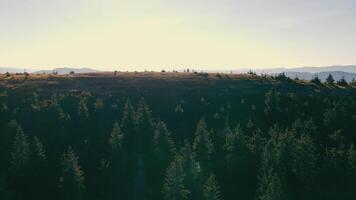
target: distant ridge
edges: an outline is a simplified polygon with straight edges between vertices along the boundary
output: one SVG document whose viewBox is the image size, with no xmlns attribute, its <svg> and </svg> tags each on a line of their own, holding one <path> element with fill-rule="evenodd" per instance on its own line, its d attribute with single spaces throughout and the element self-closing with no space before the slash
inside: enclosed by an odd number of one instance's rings
<svg viewBox="0 0 356 200">
<path fill-rule="evenodd" d="M 11 73 L 16 73 L 29 72 L 29 73 L 33 72 L 33 70 L 24 68 L 16 67 L 0 67 L 0 73 L 3 74 L 8 72 Z"/>
<path fill-rule="evenodd" d="M 278 68 L 261 68 L 257 67 L 251 68 L 245 67 L 245 68 L 230 70 L 213 70 L 211 71 L 218 72 L 225 72 L 242 73 L 246 73 L 251 70 L 256 73 L 259 74 L 272 74 L 286 72 L 303 72 L 312 73 L 331 72 L 338 71 L 352 73 L 356 73 L 356 65 L 334 65 L 334 66 L 314 67 L 304 66 L 306 67 L 286 68 L 282 67 Z"/>
<path fill-rule="evenodd" d="M 328 71 L 316 73 L 304 72 L 298 72 L 286 71 L 288 72 L 284 72 L 286 76 L 292 78 L 292 79 L 296 78 L 306 80 L 311 80 L 315 77 L 317 76 L 320 80 L 324 82 L 330 74 L 332 75 L 335 80 L 339 80 L 342 78 L 344 78 L 347 82 L 351 82 L 354 78 L 356 81 L 356 73 L 345 72 L 341 71 Z M 276 75 L 279 73 L 274 73 L 276 74 L 272 74 L 272 75 Z"/>
<path fill-rule="evenodd" d="M 281 68 L 259 69 L 251 69 L 252 71 L 257 73 L 258 74 L 263 74 L 276 75 L 281 73 L 285 73 L 286 76 L 292 78 L 297 78 L 306 80 L 310 80 L 314 78 L 315 76 L 319 77 L 322 81 L 325 81 L 328 75 L 331 74 L 335 80 L 339 80 L 343 77 L 347 82 L 351 82 L 354 79 L 356 79 L 356 65 L 347 65 L 343 66 L 343 65 L 339 66 L 335 65 L 336 66 L 314 67 L 309 67 L 287 68 Z M 233 70 L 229 72 L 236 73 L 246 73 L 251 70 L 246 68 L 245 69 Z M 223 71 L 226 72 L 228 71 Z"/>
<path fill-rule="evenodd" d="M 68 74 L 72 72 L 79 74 L 82 73 L 94 73 L 99 71 L 89 68 L 54 68 L 56 69 L 48 70 L 41 70 L 33 72 L 33 73 L 44 74 L 51 74 L 55 73 L 62 74 Z"/>
</svg>

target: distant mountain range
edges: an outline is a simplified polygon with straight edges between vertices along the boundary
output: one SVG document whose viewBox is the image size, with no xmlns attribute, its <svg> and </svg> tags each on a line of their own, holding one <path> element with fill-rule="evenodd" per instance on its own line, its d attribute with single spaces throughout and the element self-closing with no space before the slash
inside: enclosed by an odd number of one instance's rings
<svg viewBox="0 0 356 200">
<path fill-rule="evenodd" d="M 284 72 L 287 77 L 294 78 L 298 77 L 299 79 L 310 80 L 317 76 L 323 81 L 325 81 L 325 80 L 330 73 L 336 81 L 344 77 L 346 81 L 350 82 L 354 79 L 356 79 L 356 65 L 350 65 L 346 66 L 337 66 L 315 67 L 310 67 L 288 68 L 282 68 L 260 69 L 253 70 L 253 68 L 252 71 L 257 73 L 258 74 L 262 74 L 277 75 Z M 251 70 L 250 69 L 244 68 L 245 69 L 233 70 L 229 72 L 236 73 L 246 73 Z"/>
<path fill-rule="evenodd" d="M 61 68 L 55 68 L 51 70 L 38 70 L 26 68 L 12 67 L 0 67 L 0 73 L 2 74 L 7 72 L 12 73 L 20 73 L 25 72 L 39 74 L 52 74 L 55 72 L 57 72 L 59 74 L 68 74 L 72 71 L 75 73 L 92 73 L 97 72 L 99 71 L 94 69 L 88 68 L 67 68 L 69 67 Z"/>
<path fill-rule="evenodd" d="M 342 78 L 344 78 L 347 82 L 351 82 L 354 78 L 356 81 L 356 73 L 347 72 L 339 71 L 328 71 L 315 73 L 305 72 L 294 72 L 286 71 L 288 72 L 284 72 L 286 76 L 292 78 L 292 79 L 296 78 L 306 80 L 310 80 L 317 76 L 321 81 L 325 81 L 327 77 L 331 74 L 335 80 L 339 80 Z M 277 73 L 275 74 L 271 74 L 273 75 L 277 75 Z"/>
<path fill-rule="evenodd" d="M 17 68 L 11 67 L 0 67 L 0 73 L 3 74 L 8 72 L 11 73 L 18 73 L 27 72 L 31 73 L 34 71 L 32 70 L 28 70 L 24 68 L 19 68 L 15 67 Z"/>
<path fill-rule="evenodd" d="M 300 79 L 310 80 L 316 76 L 318 76 L 323 82 L 330 73 L 336 81 L 343 77 L 349 82 L 356 78 L 356 65 L 342 65 L 338 66 L 334 66 L 316 67 L 310 67 L 288 68 L 281 68 L 259 69 L 251 69 L 258 74 L 265 74 L 276 75 L 282 73 L 291 78 L 295 78 L 297 77 Z M 75 73 L 94 73 L 99 71 L 94 69 L 88 68 L 71 68 L 67 67 L 63 68 L 57 68 L 50 70 L 37 70 L 25 68 L 15 67 L 17 68 L 9 67 L 0 67 L 0 73 L 4 73 L 8 72 L 11 73 L 21 73 L 25 71 L 30 73 L 51 74 L 55 72 L 59 74 L 68 74 L 72 71 Z M 251 70 L 248 68 L 241 68 L 243 69 L 229 70 L 210 70 L 207 72 L 235 73 L 246 73 Z"/>
<path fill-rule="evenodd" d="M 69 74 L 70 72 L 79 73 L 94 73 L 99 71 L 89 68 L 56 68 L 52 70 L 41 70 L 33 72 L 33 73 L 44 74 L 51 74 L 55 73 L 62 74 Z"/>
</svg>

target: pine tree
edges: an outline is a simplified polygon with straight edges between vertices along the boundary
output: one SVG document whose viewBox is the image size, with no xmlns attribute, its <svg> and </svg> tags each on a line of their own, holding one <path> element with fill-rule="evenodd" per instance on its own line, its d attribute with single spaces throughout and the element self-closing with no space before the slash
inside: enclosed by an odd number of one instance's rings
<svg viewBox="0 0 356 200">
<path fill-rule="evenodd" d="M 332 85 L 333 83 L 334 85 L 334 81 L 335 81 L 331 74 L 329 74 L 326 80 L 327 83 Z"/>
<path fill-rule="evenodd" d="M 110 161 L 102 161 L 104 167 L 102 173 L 107 176 L 107 180 L 103 180 L 102 184 L 107 185 L 108 188 L 103 189 L 109 189 L 109 195 L 113 195 L 113 198 L 118 198 L 123 195 L 123 191 L 127 189 L 127 183 L 125 184 L 126 178 L 125 180 L 125 175 L 128 169 L 126 160 L 128 156 L 125 153 L 125 148 L 123 145 L 125 139 L 117 122 L 115 122 L 112 129 L 109 140 L 111 156 L 110 157 Z M 124 185 L 121 188 L 120 185 Z"/>
<path fill-rule="evenodd" d="M 194 159 L 196 155 L 191 146 L 189 142 L 185 140 L 183 147 L 182 146 L 178 154 L 182 157 L 183 161 L 183 169 L 185 176 L 184 184 L 189 191 L 190 191 L 190 196 L 189 194 L 190 199 L 202 199 L 203 197 L 202 190 L 203 192 L 203 185 L 206 178 L 203 175 L 203 170 L 201 164 Z"/>
<path fill-rule="evenodd" d="M 12 159 L 11 160 L 11 168 L 13 172 L 19 173 L 28 167 L 31 155 L 30 145 L 28 141 L 27 137 L 23 132 L 21 127 L 18 127 L 17 133 L 13 144 L 13 150 L 11 154 Z"/>
<path fill-rule="evenodd" d="M 348 84 L 344 77 L 341 78 L 341 79 L 337 81 L 337 84 L 340 86 L 348 86 Z"/>
<path fill-rule="evenodd" d="M 68 200 L 79 200 L 84 199 L 85 188 L 84 183 L 84 174 L 79 163 L 78 158 L 75 153 L 71 147 L 69 147 L 67 151 L 62 156 L 62 175 L 60 179 L 60 181 L 62 192 L 63 198 L 61 199 Z"/>
<path fill-rule="evenodd" d="M 151 112 L 151 111 L 143 98 L 142 97 L 138 105 L 136 117 L 137 128 L 138 134 L 138 139 L 137 137 L 138 143 L 139 153 L 144 154 L 148 154 L 151 152 L 152 148 L 152 142 L 151 142 L 154 136 L 154 125 L 153 118 Z"/>
<path fill-rule="evenodd" d="M 313 185 L 313 180 L 316 170 L 316 161 L 317 163 L 316 149 L 312 140 L 310 136 L 305 134 L 304 134 L 297 138 L 294 153 L 294 159 L 293 170 L 299 180 L 304 186 L 309 187 Z"/>
<path fill-rule="evenodd" d="M 195 157 L 198 162 L 200 162 L 201 167 L 208 167 L 208 163 L 210 162 L 213 151 L 214 153 L 214 148 L 212 140 L 210 135 L 211 133 L 207 128 L 206 123 L 204 119 L 201 119 L 197 127 L 195 132 L 195 136 L 193 145 L 193 149 L 195 154 Z"/>
<path fill-rule="evenodd" d="M 22 129 L 19 125 L 14 140 L 13 145 L 13 149 L 11 153 L 10 173 L 8 175 L 8 189 L 12 194 L 14 199 L 23 199 L 27 197 L 30 193 L 29 189 L 28 189 L 31 183 L 30 177 L 31 171 L 31 156 L 32 154 L 29 141 L 28 142 L 27 136 L 23 133 Z"/>
<path fill-rule="evenodd" d="M 281 184 L 280 180 L 276 172 L 275 173 L 273 168 L 269 168 L 271 169 L 264 169 L 264 171 L 260 177 L 259 178 L 259 192 L 258 199 L 261 200 L 278 200 L 282 199 L 282 195 Z"/>
<path fill-rule="evenodd" d="M 182 157 L 178 156 L 177 156 L 173 162 L 170 165 L 167 170 L 165 180 L 162 191 L 165 200 L 184 200 L 188 199 L 188 196 L 190 192 L 185 186 L 184 183 L 185 175 L 183 169 L 183 161 Z"/>
<path fill-rule="evenodd" d="M 113 152 L 115 152 L 121 149 L 122 147 L 123 140 L 124 138 L 122 133 L 121 135 L 121 131 L 119 126 L 117 122 L 115 122 L 112 130 L 110 136 L 109 143 Z"/>
<path fill-rule="evenodd" d="M 42 163 L 46 160 L 46 154 L 44 150 L 43 146 L 41 142 L 38 138 L 39 137 L 34 137 L 33 142 L 33 155 L 35 162 Z"/>
<path fill-rule="evenodd" d="M 40 140 L 35 136 L 32 142 L 32 153 L 33 151 L 31 158 L 31 170 L 30 179 L 32 184 L 30 185 L 29 189 L 32 195 L 31 195 L 33 199 L 44 199 L 49 197 L 50 195 L 49 188 L 50 188 L 48 184 L 47 183 L 49 174 L 47 168 L 48 164 L 45 150 Z"/>
<path fill-rule="evenodd" d="M 84 118 L 88 118 L 89 116 L 89 110 L 87 104 L 87 98 L 83 97 L 79 100 L 78 109 L 78 115 L 84 117 Z"/>
<path fill-rule="evenodd" d="M 280 93 L 276 91 L 277 90 L 273 88 L 265 94 L 265 106 L 264 113 L 267 115 L 272 115 L 272 116 L 276 113 L 274 112 L 279 112 L 281 110 L 280 105 L 281 100 L 280 97 Z"/>
<path fill-rule="evenodd" d="M 204 186 L 204 200 L 220 200 L 220 188 L 217 182 L 216 178 L 214 174 L 211 174 L 209 178 L 207 180 Z"/>
<path fill-rule="evenodd" d="M 237 160 L 247 153 L 248 149 L 248 145 L 246 136 L 243 133 L 242 128 L 238 124 L 234 130 L 235 131 L 230 131 L 226 136 L 225 143 L 223 147 L 224 150 L 226 155 L 225 158 L 228 163 L 233 164 L 233 162 L 237 163 Z"/>
<path fill-rule="evenodd" d="M 278 156 L 272 150 L 273 146 L 270 145 L 272 144 L 267 144 L 264 151 L 262 155 L 262 159 L 261 170 L 260 174 L 258 178 L 259 182 L 258 191 L 258 200 L 278 200 L 282 199 L 282 184 L 278 174 L 275 167 L 278 162 Z"/>
<path fill-rule="evenodd" d="M 320 85 L 321 83 L 321 82 L 318 76 L 316 76 L 310 81 L 313 83 L 317 85 Z"/>
<path fill-rule="evenodd" d="M 355 174 L 356 172 L 356 151 L 354 145 L 355 144 L 351 144 L 347 152 L 347 162 L 349 169 L 351 169 Z"/>
<path fill-rule="evenodd" d="M 350 85 L 355 86 L 356 86 L 356 82 L 355 78 L 353 78 L 350 84 Z"/>
<path fill-rule="evenodd" d="M 161 162 L 160 161 L 161 164 L 169 162 L 171 158 L 175 153 L 175 150 L 173 140 L 171 139 L 171 135 L 166 126 L 164 122 L 160 121 L 158 121 L 155 132 L 153 140 L 153 142 L 155 146 L 154 151 L 155 149 L 155 155 L 160 158 Z"/>
<path fill-rule="evenodd" d="M 137 143 L 138 137 L 136 127 L 136 118 L 134 109 L 131 103 L 130 99 L 127 99 L 126 104 L 125 102 L 123 114 L 121 122 L 121 131 L 123 132 L 125 140 L 124 145 L 129 154 L 137 153 L 138 141 Z"/>
</svg>

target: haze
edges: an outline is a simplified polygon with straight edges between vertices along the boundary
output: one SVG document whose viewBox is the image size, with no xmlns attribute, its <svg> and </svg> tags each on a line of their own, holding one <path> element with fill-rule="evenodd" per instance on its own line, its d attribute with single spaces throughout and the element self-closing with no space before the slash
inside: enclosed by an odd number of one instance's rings
<svg viewBox="0 0 356 200">
<path fill-rule="evenodd" d="M 328 0 L 300 1 L 286 0 L 261 1 L 253 0 L 197 0 L 193 1 L 183 0 L 75 0 L 0 0 L 0 66 L 25 67 L 42 69 L 57 67 L 91 67 L 101 70 L 110 70 L 114 69 L 127 70 L 141 69 L 158 70 L 165 68 L 195 67 L 202 69 L 231 69 L 245 67 L 284 67 L 338 65 L 356 64 L 356 0 Z"/>
</svg>

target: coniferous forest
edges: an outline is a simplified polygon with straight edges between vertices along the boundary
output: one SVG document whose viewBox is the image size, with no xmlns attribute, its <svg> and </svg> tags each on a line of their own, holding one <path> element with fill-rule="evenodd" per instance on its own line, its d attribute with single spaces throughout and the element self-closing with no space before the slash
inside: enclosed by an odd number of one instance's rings
<svg viewBox="0 0 356 200">
<path fill-rule="evenodd" d="M 356 199 L 356 90 L 354 85 L 340 81 L 321 83 L 316 77 L 313 81 L 292 80 L 282 75 L 276 77 L 258 76 L 252 73 L 244 75 L 189 73 L 118 73 L 113 74 L 75 75 L 3 75 L 0 82 L 0 199 L 7 200 L 98 200 L 129 199 L 200 200 L 325 200 Z"/>
</svg>

